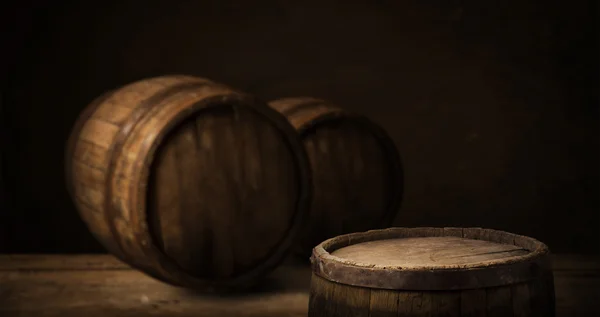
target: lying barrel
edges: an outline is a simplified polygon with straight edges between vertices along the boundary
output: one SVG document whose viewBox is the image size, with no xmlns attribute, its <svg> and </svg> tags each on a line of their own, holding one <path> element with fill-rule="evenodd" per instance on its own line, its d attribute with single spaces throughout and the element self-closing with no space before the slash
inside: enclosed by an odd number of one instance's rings
<svg viewBox="0 0 600 317">
<path fill-rule="evenodd" d="M 394 143 L 381 127 L 363 116 L 343 110 L 323 100 L 303 97 L 282 99 L 270 102 L 270 106 L 286 116 L 298 132 L 308 153 L 313 175 L 314 194 L 311 214 L 307 228 L 302 236 L 297 249 L 298 253 L 308 258 L 313 247 L 328 238 L 347 233 L 389 227 L 397 214 L 403 194 L 403 177 L 399 155 Z"/>
<path fill-rule="evenodd" d="M 535 239 L 500 231 L 478 228 L 393 228 L 339 236 L 325 241 L 314 249 L 311 259 L 313 271 L 309 304 L 309 317 L 360 316 L 492 316 L 505 317 L 519 316 L 554 317 L 555 313 L 554 283 L 547 246 Z"/>
<path fill-rule="evenodd" d="M 249 287 L 278 264 L 293 245 L 309 210 L 311 187 L 308 159 L 296 132 L 286 119 L 267 105 L 249 96 L 208 80 L 186 76 L 165 76 L 139 81 L 107 93 L 96 100 L 84 110 L 76 123 L 67 146 L 66 173 L 70 193 L 81 216 L 95 237 L 112 253 L 128 264 L 164 282 L 205 291 L 233 291 Z"/>
</svg>

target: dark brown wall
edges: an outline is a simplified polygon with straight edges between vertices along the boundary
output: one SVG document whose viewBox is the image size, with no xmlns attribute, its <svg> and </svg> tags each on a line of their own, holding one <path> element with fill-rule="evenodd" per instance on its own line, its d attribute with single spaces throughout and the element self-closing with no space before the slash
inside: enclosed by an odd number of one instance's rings
<svg viewBox="0 0 600 317">
<path fill-rule="evenodd" d="M 40 2 L 37 12 L 23 5 L 8 18 L 11 49 L 4 52 L 8 74 L 4 94 L 5 153 L 4 176 L 10 210 L 4 209 L 1 220 L 5 227 L 4 251 L 74 252 L 99 250 L 76 214 L 66 194 L 63 176 L 63 145 L 76 116 L 87 103 L 103 91 L 145 77 L 173 73 L 193 74 L 221 81 L 267 99 L 303 95 L 326 98 L 345 107 L 368 114 L 388 130 L 402 152 L 406 171 L 406 197 L 396 224 L 406 226 L 481 226 L 508 230 L 542 239 L 558 252 L 600 252 L 599 163 L 597 30 L 595 1 L 579 1 L 565 6 L 563 1 L 506 0 L 482 1 L 344 1 L 340 0 L 276 1 L 220 1 L 121 1 L 116 4 L 93 5 L 85 2 L 49 7 Z"/>
</svg>

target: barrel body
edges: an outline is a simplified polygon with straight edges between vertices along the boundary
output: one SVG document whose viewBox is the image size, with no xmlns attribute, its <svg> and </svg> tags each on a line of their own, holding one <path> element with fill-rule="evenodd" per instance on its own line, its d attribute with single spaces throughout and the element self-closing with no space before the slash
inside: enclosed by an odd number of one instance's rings
<svg viewBox="0 0 600 317">
<path fill-rule="evenodd" d="M 136 82 L 105 94 L 90 104 L 82 113 L 74 127 L 66 151 L 66 176 L 72 198 L 82 218 L 96 238 L 115 256 L 154 277 L 172 284 L 207 291 L 228 291 L 250 286 L 282 260 L 298 235 L 307 214 L 311 191 L 308 158 L 292 127 L 283 116 L 250 96 L 205 79 L 187 76 L 164 76 Z"/>
<path fill-rule="evenodd" d="M 326 239 L 346 233 L 389 227 L 393 221 L 400 206 L 403 192 L 403 176 L 400 158 L 395 144 L 381 127 L 364 116 L 349 112 L 320 99 L 310 98 L 287 98 L 270 102 L 270 106 L 286 116 L 299 133 L 308 154 L 313 174 L 314 195 L 310 220 L 297 248 L 299 254 L 309 257 L 313 247 Z"/>
<path fill-rule="evenodd" d="M 483 316 L 525 316 L 530 317 L 555 316 L 554 281 L 547 247 L 540 242 L 530 238 L 495 230 L 476 228 L 393 228 L 341 236 L 331 239 L 316 247 L 311 258 L 313 269 L 308 316 L 313 317 L 356 316 Z"/>
</svg>

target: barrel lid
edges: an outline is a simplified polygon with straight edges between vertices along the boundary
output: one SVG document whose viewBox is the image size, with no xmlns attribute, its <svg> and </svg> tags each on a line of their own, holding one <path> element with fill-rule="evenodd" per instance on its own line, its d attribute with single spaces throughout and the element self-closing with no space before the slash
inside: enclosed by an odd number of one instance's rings
<svg viewBox="0 0 600 317">
<path fill-rule="evenodd" d="M 245 137 L 263 142 L 255 145 L 254 151 L 263 151 L 265 147 L 272 151 L 256 154 L 257 162 L 249 153 L 234 155 L 224 149 L 236 147 L 231 130 L 220 134 L 215 129 L 211 134 L 221 139 L 208 142 L 201 135 L 195 136 L 196 142 L 215 144 L 231 157 L 236 157 L 236 162 L 224 161 L 215 156 L 204 160 L 219 165 L 229 163 L 235 170 L 200 164 L 195 170 L 186 170 L 189 179 L 194 179 L 197 175 L 214 176 L 201 179 L 203 183 L 215 182 L 215 187 L 221 186 L 222 195 L 230 195 L 232 201 L 228 201 L 215 192 L 202 192 L 203 201 L 197 202 L 190 196 L 189 203 L 180 213 L 184 215 L 189 211 L 194 210 L 193 206 L 206 204 L 205 209 L 210 210 L 215 223 L 212 229 L 209 224 L 202 225 L 203 230 L 193 221 L 183 223 L 187 225 L 185 233 L 201 236 L 196 232 L 214 230 L 214 238 L 199 238 L 198 245 L 207 244 L 213 241 L 213 245 L 201 247 L 219 254 L 207 254 L 205 258 L 197 257 L 205 251 L 196 251 L 192 260 L 185 264 L 187 254 L 191 254 L 198 246 L 188 249 L 179 247 L 178 253 L 166 251 L 164 237 L 158 238 L 158 228 L 142 228 L 145 236 L 151 236 L 153 243 L 145 246 L 158 256 L 154 264 L 159 266 L 161 278 L 173 284 L 210 292 L 226 292 L 239 290 L 250 286 L 274 269 L 291 250 L 293 242 L 300 233 L 308 213 L 311 193 L 311 187 L 308 158 L 293 128 L 284 117 L 255 97 L 233 90 L 226 93 L 202 99 L 174 116 L 161 129 L 162 135 L 150 144 L 148 154 L 145 158 L 141 179 L 148 183 L 148 188 L 140 188 L 139 197 L 145 197 L 154 180 L 157 150 L 164 146 L 174 145 L 186 137 L 185 129 L 190 128 L 192 132 L 195 126 L 218 126 L 216 122 L 198 121 L 202 117 L 225 118 L 232 121 L 231 127 L 243 128 L 248 124 L 244 120 L 260 122 L 279 140 L 274 147 L 263 130 L 261 139 L 251 133 Z M 278 194 L 273 189 L 260 200 L 260 204 L 270 202 L 271 210 L 258 214 L 262 210 L 256 201 L 242 195 L 240 191 L 257 196 L 265 191 L 256 178 L 263 165 L 253 166 L 254 162 L 268 165 L 266 158 L 279 162 L 287 162 L 292 169 L 285 173 L 270 173 L 278 170 L 272 165 L 269 173 L 285 184 L 294 184 L 293 201 L 289 200 L 289 214 L 283 215 L 280 204 L 274 203 L 272 196 Z M 279 221 L 289 224 L 275 230 L 262 230 L 270 234 L 252 231 L 258 221 L 273 225 L 275 220 L 268 222 L 263 220 L 276 216 Z M 139 223 L 153 222 L 160 212 L 164 215 L 168 214 L 156 204 L 156 208 L 141 215 L 154 219 L 138 218 Z M 219 201 L 233 204 L 237 218 L 224 223 L 228 215 L 222 211 L 227 210 Z M 238 253 L 246 255 L 255 253 L 259 255 L 243 259 L 244 263 L 236 257 Z M 244 185 L 238 176 L 249 182 L 243 191 L 230 186 Z M 233 166 L 237 162 L 245 162 L 253 168 Z M 212 264 L 207 267 L 193 265 L 197 259 L 199 263 Z M 144 210 L 150 206 L 149 202 L 142 198 Z M 174 167 L 181 169 L 182 162 L 178 159 Z M 245 228 L 253 234 L 246 234 L 238 229 Z M 259 247 L 264 248 L 265 254 L 256 252 Z M 254 127 L 247 127 L 250 131 L 261 132 Z M 280 186 L 282 191 L 288 190 L 290 186 Z M 177 136 L 178 141 L 173 143 L 172 136 Z M 243 145 L 246 150 L 253 144 Z M 189 151 L 184 154 L 194 157 Z M 248 115 L 246 119 L 237 116 Z M 230 242 L 235 238 L 237 243 Z M 195 151 L 203 151 L 201 147 Z M 276 155 L 268 155 L 274 151 Z"/>
<path fill-rule="evenodd" d="M 347 110 L 329 101 L 312 97 L 288 97 L 272 101 L 268 104 L 287 117 L 303 140 L 312 163 L 315 192 L 323 192 L 325 187 L 333 193 L 327 199 L 316 197 L 313 206 L 310 228 L 304 233 L 296 251 L 300 256 L 309 257 L 314 246 L 325 239 L 341 234 L 365 230 L 390 227 L 400 208 L 404 193 L 404 173 L 400 154 L 394 142 L 385 129 L 367 116 Z"/>
<path fill-rule="evenodd" d="M 311 102 L 316 103 L 318 102 L 329 110 L 323 110 L 320 115 L 310 120 L 303 121 L 301 125 L 296 127 L 301 136 L 305 136 L 319 127 L 342 121 L 351 121 L 361 127 L 366 128 L 371 135 L 384 152 L 386 157 L 386 165 L 388 172 L 389 187 L 394 189 L 390 194 L 390 198 L 380 219 L 378 226 L 370 229 L 384 228 L 391 226 L 401 206 L 404 196 L 404 173 L 402 160 L 398 149 L 394 141 L 385 129 L 365 115 L 343 109 L 328 102 L 320 99 L 308 98 L 307 104 Z"/>
<path fill-rule="evenodd" d="M 549 271 L 549 251 L 546 245 L 532 238 L 497 230 L 478 228 L 391 228 L 343 235 L 328 240 L 315 247 L 311 259 L 313 273 L 331 281 L 349 285 L 380 289 L 427 290 L 447 290 L 470 289 L 505 285 L 523 282 L 537 278 Z"/>
</svg>

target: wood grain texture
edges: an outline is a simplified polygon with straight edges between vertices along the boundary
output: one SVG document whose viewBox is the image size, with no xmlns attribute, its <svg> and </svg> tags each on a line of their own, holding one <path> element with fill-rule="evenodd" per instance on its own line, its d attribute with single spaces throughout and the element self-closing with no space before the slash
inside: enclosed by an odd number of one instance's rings
<svg viewBox="0 0 600 317">
<path fill-rule="evenodd" d="M 531 317 L 536 316 L 555 316 L 554 301 L 551 294 L 555 290 L 548 286 L 549 282 L 543 279 L 502 287 L 484 288 L 476 290 L 464 290 L 441 292 L 437 291 L 385 290 L 366 288 L 342 284 L 329 281 L 313 273 L 311 283 L 311 292 L 309 302 L 309 317 L 317 316 L 321 317 L 348 316 L 348 312 L 359 312 L 358 316 L 403 316 L 407 317 L 420 316 L 436 317 L 441 316 L 465 316 L 482 317 L 495 316 L 500 317 L 523 316 Z"/>
<path fill-rule="evenodd" d="M 554 278 L 551 270 L 549 252 L 544 244 L 534 239 L 505 232 L 479 228 L 393 228 L 345 235 L 327 240 L 314 249 L 312 258 L 313 278 L 310 301 L 314 301 L 308 316 L 343 317 L 342 311 L 349 309 L 357 310 L 368 308 L 366 315 L 431 316 L 507 316 L 555 316 Z"/>
<path fill-rule="evenodd" d="M 310 278 L 310 271 L 308 267 L 291 263 L 277 269 L 257 286 L 251 289 L 245 294 L 222 296 L 203 294 L 185 289 L 174 287 L 151 278 L 109 255 L 51 255 L 47 256 L 31 255 L 0 255 L 0 316 L 6 317 L 23 316 L 62 316 L 66 317 L 85 316 L 168 316 L 211 317 L 215 316 L 254 317 L 286 316 L 295 317 L 306 316 Z"/>
<path fill-rule="evenodd" d="M 383 129 L 363 116 L 348 112 L 324 100 L 305 97 L 280 99 L 270 102 L 270 106 L 284 114 L 296 129 L 303 141 L 309 157 L 313 174 L 314 196 L 309 224 L 298 247 L 299 254 L 308 257 L 313 247 L 326 239 L 346 233 L 363 231 L 371 229 L 388 227 L 394 219 L 401 203 L 403 191 L 403 177 L 399 155 L 394 143 Z"/>
<path fill-rule="evenodd" d="M 43 317 L 58 316 L 64 317 L 145 316 L 187 316 L 192 317 L 233 316 L 298 317 L 308 315 L 310 290 L 318 283 L 310 284 L 311 274 L 309 266 L 292 263 L 286 263 L 274 271 L 258 288 L 250 290 L 246 293 L 222 297 L 195 294 L 160 282 L 145 275 L 110 255 L 0 255 L 0 316 L 6 317 L 37 316 Z M 600 315 L 600 256 L 567 255 L 552 255 L 556 288 L 556 317 L 587 317 Z M 428 303 L 421 297 L 385 290 L 370 290 L 370 316 L 403 316 L 396 313 L 399 305 L 404 309 L 422 307 Z M 460 298 L 462 316 L 486 316 L 479 313 L 487 309 L 485 289 L 461 291 Z M 456 297 L 443 301 L 433 296 L 432 301 L 441 310 L 458 305 Z M 515 290 L 513 294 L 524 292 L 524 287 L 520 284 L 520 290 Z M 311 308 L 319 301 L 310 299 Z"/>
<path fill-rule="evenodd" d="M 276 266 L 283 258 L 300 232 L 308 212 L 311 190 L 308 157 L 293 128 L 283 116 L 254 98 L 223 85 L 200 78 L 178 75 L 152 78 L 133 83 L 103 95 L 93 102 L 83 111 L 72 132 L 66 151 L 66 174 L 70 193 L 83 219 L 96 238 L 114 255 L 150 275 L 172 284 L 211 291 L 224 291 L 247 287 Z"/>
<path fill-rule="evenodd" d="M 488 241 L 467 239 L 455 237 L 423 237 L 415 238 L 391 239 L 372 241 L 352 245 L 335 250 L 331 254 L 337 257 L 361 263 L 375 264 L 385 266 L 399 266 L 404 268 L 437 267 L 443 268 L 449 265 L 479 264 L 484 264 L 488 261 L 512 257 L 518 257 L 530 253 L 526 249 L 513 245 L 502 244 Z"/>
<path fill-rule="evenodd" d="M 311 260 L 313 268 L 317 274 L 329 280 L 351 285 L 381 289 L 405 289 L 429 291 L 436 290 L 440 291 L 500 286 L 519 283 L 542 277 L 550 268 L 549 251 L 546 245 L 534 239 L 492 229 L 472 228 L 390 228 L 343 235 L 327 240 L 314 248 Z M 479 261 L 463 263 L 455 260 L 440 264 L 430 261 L 424 262 L 422 258 L 430 255 L 416 251 L 421 263 L 410 267 L 410 262 L 404 263 L 399 259 L 400 263 L 396 265 L 387 263 L 380 264 L 381 255 L 377 255 L 375 261 L 361 262 L 339 257 L 332 254 L 341 249 L 370 242 L 394 239 L 430 238 L 445 237 L 442 241 L 450 241 L 454 238 L 485 241 L 516 246 L 529 252 L 518 256 L 500 257 L 485 254 Z M 480 244 L 481 242 L 471 241 L 470 244 Z M 408 262 L 416 259 L 406 258 Z M 415 239 L 412 241 L 424 241 L 421 239 Z M 458 244 L 460 250 L 462 245 Z"/>
</svg>

